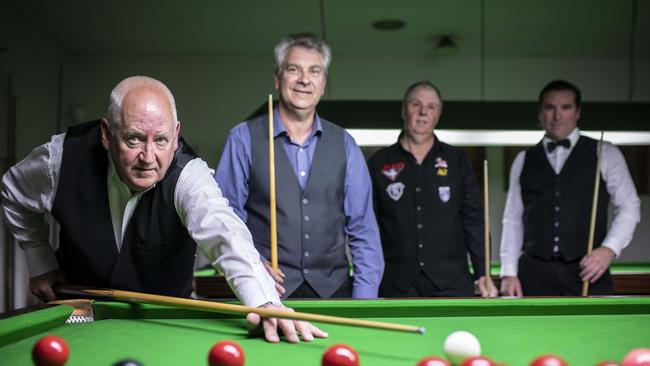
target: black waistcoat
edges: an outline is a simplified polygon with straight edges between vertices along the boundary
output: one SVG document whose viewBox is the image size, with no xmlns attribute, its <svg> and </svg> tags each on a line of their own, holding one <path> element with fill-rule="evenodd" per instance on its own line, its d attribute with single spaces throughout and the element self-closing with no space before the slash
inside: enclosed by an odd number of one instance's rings
<svg viewBox="0 0 650 366">
<path fill-rule="evenodd" d="M 61 226 L 59 247 L 56 253 L 57 260 L 69 283 L 177 296 L 186 296 L 190 294 L 196 245 L 181 222 L 174 206 L 174 193 L 176 184 L 183 167 L 197 155 L 181 139 L 173 160 L 164 178 L 142 196 L 125 231 L 121 250 L 118 254 L 115 242 L 107 191 L 108 154 L 101 144 L 100 121 L 93 121 L 70 127 L 66 134 L 59 183 L 51 212 Z"/>
<path fill-rule="evenodd" d="M 587 250 L 597 159 L 597 140 L 582 136 L 572 151 L 559 174 L 555 173 L 548 160 L 541 142 L 526 151 L 525 162 L 520 176 L 521 194 L 524 206 L 523 220 L 524 226 L 524 238 L 523 251 L 545 260 L 550 259 L 554 254 L 553 249 L 556 244 L 563 258 L 568 261 L 576 260 L 585 255 Z M 599 246 L 607 233 L 607 210 L 609 199 L 605 183 L 601 177 L 594 240 L 594 248 Z"/>
<path fill-rule="evenodd" d="M 289 295 L 306 280 L 321 297 L 329 297 L 349 278 L 349 266 L 345 251 L 346 236 L 344 232 L 345 218 L 343 211 L 344 185 L 346 166 L 346 160 L 343 130 L 339 127 L 321 119 L 323 132 L 316 146 L 307 182 L 303 190 L 288 158 L 280 136 L 275 138 L 276 199 L 278 250 L 278 260 L 280 268 L 286 276 L 283 285 Z M 252 234 L 256 248 L 265 258 L 270 259 L 269 163 L 268 148 L 268 115 L 263 115 L 248 122 L 252 145 L 252 163 L 249 182 L 249 195 L 245 207 L 247 214 L 247 224 Z"/>
</svg>

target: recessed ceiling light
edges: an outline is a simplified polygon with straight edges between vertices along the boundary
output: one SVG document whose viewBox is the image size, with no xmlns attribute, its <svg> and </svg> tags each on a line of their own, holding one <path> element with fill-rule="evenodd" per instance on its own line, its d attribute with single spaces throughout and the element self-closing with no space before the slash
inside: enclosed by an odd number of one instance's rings
<svg viewBox="0 0 650 366">
<path fill-rule="evenodd" d="M 402 20 L 394 19 L 382 19 L 384 20 L 380 20 L 373 22 L 372 27 L 378 30 L 387 31 L 393 31 L 401 29 L 405 27 L 406 26 L 406 22 Z"/>
<path fill-rule="evenodd" d="M 437 38 L 435 48 L 437 52 L 447 53 L 455 51 L 458 49 L 458 45 L 454 37 L 450 34 L 444 34 Z"/>
</svg>

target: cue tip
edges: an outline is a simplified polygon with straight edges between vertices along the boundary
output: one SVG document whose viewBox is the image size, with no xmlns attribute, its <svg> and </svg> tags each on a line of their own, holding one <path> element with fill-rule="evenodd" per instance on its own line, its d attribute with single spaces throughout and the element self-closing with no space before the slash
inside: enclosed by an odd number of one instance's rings
<svg viewBox="0 0 650 366">
<path fill-rule="evenodd" d="M 419 327 L 418 332 L 419 334 L 423 335 L 425 332 L 425 328 L 423 327 Z"/>
</svg>

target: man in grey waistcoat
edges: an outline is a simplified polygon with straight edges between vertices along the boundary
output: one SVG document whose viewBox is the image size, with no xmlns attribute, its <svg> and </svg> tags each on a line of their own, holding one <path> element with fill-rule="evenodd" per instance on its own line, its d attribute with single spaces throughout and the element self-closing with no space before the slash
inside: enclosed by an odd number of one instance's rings
<svg viewBox="0 0 650 366">
<path fill-rule="evenodd" d="M 267 268 L 276 281 L 278 291 L 286 298 L 325 298 L 338 297 L 377 298 L 378 287 L 383 274 L 384 264 L 377 225 L 372 206 L 372 186 L 363 155 L 353 139 L 345 130 L 322 118 L 316 112 L 316 107 L 325 91 L 327 72 L 331 59 L 330 47 L 315 34 L 303 33 L 286 36 L 274 49 L 275 87 L 279 92 L 279 102 L 273 111 L 275 156 L 278 253 L 279 271 L 274 271 L 270 266 L 270 238 L 268 126 L 268 113 L 238 124 L 229 134 L 215 177 L 227 199 L 252 232 L 255 246 L 266 260 Z M 352 268 L 346 252 L 348 244 Z"/>
</svg>

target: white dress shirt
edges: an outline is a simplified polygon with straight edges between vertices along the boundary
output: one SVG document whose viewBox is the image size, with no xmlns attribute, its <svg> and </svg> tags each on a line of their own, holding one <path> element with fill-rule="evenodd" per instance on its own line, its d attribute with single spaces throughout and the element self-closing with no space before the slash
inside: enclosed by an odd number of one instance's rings
<svg viewBox="0 0 650 366">
<path fill-rule="evenodd" d="M 174 194 L 174 205 L 181 221 L 212 265 L 226 274 L 226 279 L 237 296 L 245 305 L 258 306 L 268 302 L 280 303 L 273 281 L 261 263 L 259 254 L 254 247 L 250 231 L 227 203 L 213 177 L 213 172 L 202 159 L 196 158 L 188 163 L 181 172 Z M 55 249 L 49 239 L 50 222 L 55 221 L 50 214 L 58 186 L 65 134 L 54 135 L 50 142 L 36 148 L 23 160 L 9 170 L 2 178 L 2 203 L 5 218 L 10 230 L 25 252 L 31 277 L 59 268 L 53 253 Z M 117 249 L 120 250 L 125 229 L 143 193 L 131 195 L 128 186 L 120 179 L 110 161 L 108 175 L 108 197 Z"/>
<path fill-rule="evenodd" d="M 610 201 L 614 207 L 614 216 L 606 236 L 601 245 L 610 249 L 618 256 L 621 252 L 631 241 L 637 224 L 640 220 L 640 201 L 621 151 L 614 145 L 605 141 L 602 147 L 600 171 L 610 197 Z M 518 260 L 521 254 L 524 236 L 523 221 L 523 203 L 521 194 L 520 177 L 523 168 L 525 157 L 525 151 L 521 151 L 516 157 L 512 164 L 509 181 L 509 189 L 503 216 L 500 256 L 501 260 L 501 276 L 517 276 L 518 270 Z M 542 143 L 548 160 L 555 173 L 559 174 L 566 161 L 580 137 L 579 129 L 575 128 L 568 137 L 571 143 L 570 147 L 557 146 L 550 154 L 545 146 L 552 140 L 547 137 L 543 138 Z"/>
</svg>

